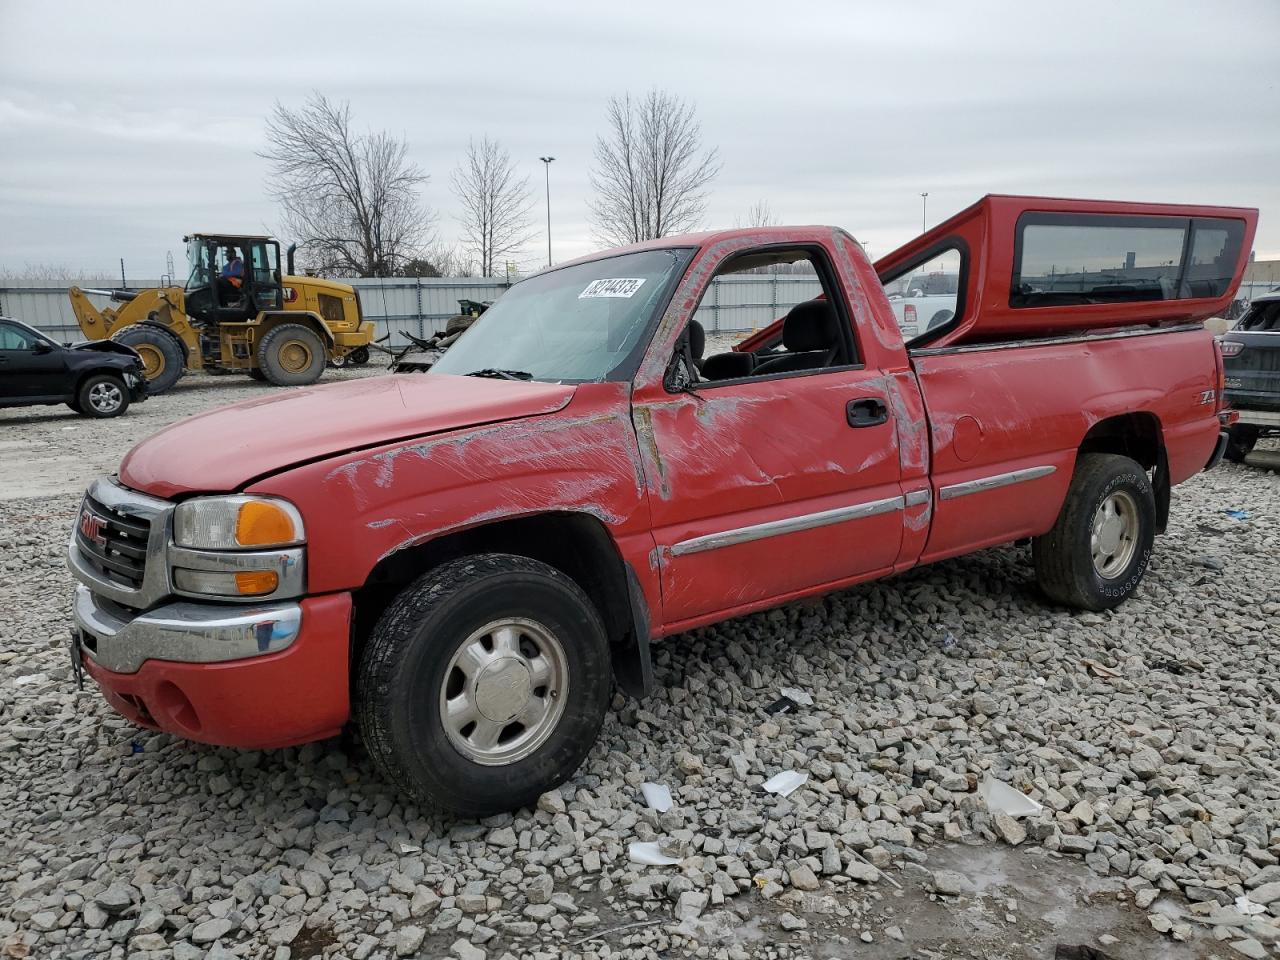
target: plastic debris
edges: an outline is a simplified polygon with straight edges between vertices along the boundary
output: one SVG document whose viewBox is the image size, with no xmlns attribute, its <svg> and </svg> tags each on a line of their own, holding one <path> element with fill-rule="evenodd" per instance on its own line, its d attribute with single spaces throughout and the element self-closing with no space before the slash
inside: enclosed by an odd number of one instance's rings
<svg viewBox="0 0 1280 960">
<path fill-rule="evenodd" d="M 1082 664 L 1091 670 L 1099 677 L 1112 678 L 1121 677 L 1120 671 L 1107 667 L 1095 660 L 1089 659 L 1083 659 Z"/>
<path fill-rule="evenodd" d="M 768 714 L 791 713 L 799 709 L 799 704 L 788 697 L 784 696 L 765 707 L 765 712 Z"/>
<path fill-rule="evenodd" d="M 1043 808 L 1038 802 L 1012 787 L 993 778 L 988 774 L 979 785 L 978 792 L 991 814 L 1003 814 L 1014 817 L 1030 816 L 1040 812 Z"/>
<path fill-rule="evenodd" d="M 133 755 L 142 754 L 144 751 L 144 746 L 138 740 L 133 740 L 131 743 L 131 751 Z"/>
<path fill-rule="evenodd" d="M 672 806 L 673 802 L 669 788 L 664 784 L 646 782 L 641 784 L 641 791 L 647 806 L 660 813 L 666 813 Z"/>
<path fill-rule="evenodd" d="M 944 636 L 942 642 L 942 646 L 944 650 L 956 648 L 958 641 L 952 632 L 947 631 Z"/>
<path fill-rule="evenodd" d="M 775 775 L 763 784 L 763 790 L 784 797 L 788 796 L 808 780 L 809 776 L 807 772 L 800 772 L 792 770 L 788 770 Z"/>
<path fill-rule="evenodd" d="M 676 865 L 681 862 L 680 858 L 668 856 L 661 851 L 658 842 L 631 842 L 628 848 L 629 859 L 636 864 L 659 866 Z"/>
<path fill-rule="evenodd" d="M 1249 511 L 1244 509 L 1229 509 L 1225 511 L 1226 516 L 1234 520 L 1241 521 L 1249 519 L 1250 515 Z"/>
<path fill-rule="evenodd" d="M 41 682 L 47 679 L 47 675 L 43 673 L 34 673 L 15 678 L 12 683 L 16 686 L 21 686 Z"/>
<path fill-rule="evenodd" d="M 1248 895 L 1243 895 L 1236 898 L 1235 903 L 1236 910 L 1242 915 L 1249 916 L 1261 914 L 1266 911 L 1266 907 L 1262 904 L 1256 903 L 1249 899 Z"/>
<path fill-rule="evenodd" d="M 401 841 L 398 845 L 399 851 L 401 855 L 421 852 L 421 846 L 416 844 Z"/>
<path fill-rule="evenodd" d="M 812 706 L 814 702 L 811 695 L 806 691 L 796 688 L 780 688 L 779 692 L 782 697 L 790 699 L 800 706 Z"/>
</svg>

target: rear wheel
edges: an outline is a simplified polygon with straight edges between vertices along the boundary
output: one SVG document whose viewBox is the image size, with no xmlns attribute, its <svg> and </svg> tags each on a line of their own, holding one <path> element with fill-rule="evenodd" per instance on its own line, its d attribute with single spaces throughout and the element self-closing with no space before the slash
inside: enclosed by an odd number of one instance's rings
<svg viewBox="0 0 1280 960">
<path fill-rule="evenodd" d="M 1259 438 L 1259 430 L 1253 426 L 1236 424 L 1229 428 L 1228 441 L 1224 453 L 1225 458 L 1236 463 L 1242 463 L 1254 448 Z"/>
<path fill-rule="evenodd" d="M 90 376 L 81 384 L 77 394 L 75 410 L 82 415 L 94 418 L 108 418 L 121 415 L 127 410 L 130 402 L 127 389 L 122 379 L 112 374 L 96 374 Z"/>
<path fill-rule="evenodd" d="M 356 348 L 347 355 L 347 362 L 352 365 L 357 366 L 363 365 L 368 363 L 370 359 L 370 352 L 367 346 L 362 346 Z"/>
<path fill-rule="evenodd" d="M 135 324 L 122 329 L 112 336 L 113 341 L 132 347 L 139 355 L 142 361 L 144 374 L 148 382 L 148 392 L 153 395 L 165 392 L 175 384 L 182 375 L 185 360 L 181 343 L 176 335 L 163 328 L 148 324 Z"/>
<path fill-rule="evenodd" d="M 1065 502 L 1054 527 L 1045 535 L 1033 539 L 1033 557 L 1039 585 L 1052 600 L 1081 609 L 1098 611 L 1115 607 L 1136 589 L 1146 570 L 1154 540 L 1156 521 L 1155 503 L 1150 480 L 1141 466 L 1130 458 L 1111 454 L 1083 454 L 1079 459 Z"/>
<path fill-rule="evenodd" d="M 250 369 L 248 372 L 249 377 L 257 381 L 264 382 L 268 379 L 261 369 Z"/>
<path fill-rule="evenodd" d="M 527 805 L 569 777 L 582 762 L 597 737 L 607 707 L 611 681 L 610 658 L 603 624 L 591 601 L 573 581 L 547 564 L 511 554 L 486 554 L 445 563 L 409 586 L 393 601 L 374 628 L 357 667 L 355 712 L 368 749 L 381 771 L 402 789 L 435 807 L 468 816 L 482 816 Z"/>
<path fill-rule="evenodd" d="M 267 380 L 275 385 L 304 385 L 314 383 L 322 376 L 327 360 L 327 352 L 322 338 L 312 329 L 301 324 L 287 323 L 272 328 L 260 341 L 257 353 L 258 365 Z"/>
</svg>

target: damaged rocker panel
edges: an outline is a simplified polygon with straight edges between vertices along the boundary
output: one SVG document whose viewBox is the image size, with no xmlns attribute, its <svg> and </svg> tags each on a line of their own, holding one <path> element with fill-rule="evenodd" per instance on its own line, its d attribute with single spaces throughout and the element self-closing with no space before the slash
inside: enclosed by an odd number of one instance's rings
<svg viewBox="0 0 1280 960">
<path fill-rule="evenodd" d="M 672 546 L 671 553 L 678 556 L 726 547 L 790 533 L 798 532 L 900 510 L 904 508 L 904 497 L 898 496 L 748 526 L 680 541 Z"/>
</svg>

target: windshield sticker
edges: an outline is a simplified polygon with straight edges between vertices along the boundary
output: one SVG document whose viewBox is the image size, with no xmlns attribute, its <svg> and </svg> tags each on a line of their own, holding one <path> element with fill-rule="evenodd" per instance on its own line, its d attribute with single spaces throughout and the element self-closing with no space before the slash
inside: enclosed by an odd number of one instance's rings
<svg viewBox="0 0 1280 960">
<path fill-rule="evenodd" d="M 645 282 L 645 278 L 611 278 L 594 280 L 579 294 L 578 299 L 589 298 L 631 298 Z"/>
</svg>

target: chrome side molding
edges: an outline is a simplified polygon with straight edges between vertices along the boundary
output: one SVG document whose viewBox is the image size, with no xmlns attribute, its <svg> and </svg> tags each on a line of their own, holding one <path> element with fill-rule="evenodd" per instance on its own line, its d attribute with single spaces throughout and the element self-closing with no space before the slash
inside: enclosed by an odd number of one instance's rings
<svg viewBox="0 0 1280 960">
<path fill-rule="evenodd" d="M 1003 487 L 1043 477 L 1055 473 L 1058 467 L 1051 465 L 1042 465 L 990 476 L 955 484 L 944 486 L 939 489 L 939 500 L 948 500 Z"/>
<path fill-rule="evenodd" d="M 904 497 L 898 496 L 858 504 L 734 529 L 681 541 L 671 546 L 672 555 L 680 556 L 749 542 L 790 533 L 798 532 L 900 510 L 904 508 Z"/>
</svg>

